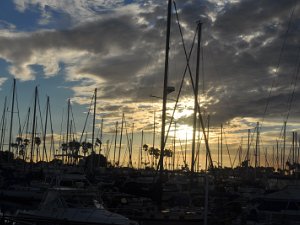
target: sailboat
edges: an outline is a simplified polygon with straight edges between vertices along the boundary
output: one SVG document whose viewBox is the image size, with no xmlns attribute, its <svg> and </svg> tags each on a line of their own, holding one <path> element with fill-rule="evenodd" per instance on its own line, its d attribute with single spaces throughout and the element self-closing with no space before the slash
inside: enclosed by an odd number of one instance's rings
<svg viewBox="0 0 300 225">
<path fill-rule="evenodd" d="M 38 210 L 27 210 L 18 211 L 15 216 L 7 217 L 5 218 L 9 220 L 21 224 L 33 224 L 37 225 L 42 224 L 78 225 L 137 225 L 137 223 L 121 215 L 109 211 L 104 208 L 98 199 L 97 194 L 98 193 L 76 188 L 52 188 L 54 189 L 49 189 Z"/>
<path fill-rule="evenodd" d="M 171 17 L 172 7 L 172 1 L 168 0 L 167 25 L 166 39 L 165 54 L 165 65 L 164 76 L 163 95 L 161 133 L 161 149 L 159 163 L 159 176 L 157 184 L 157 190 L 159 205 L 158 209 L 150 212 L 146 212 L 142 215 L 135 218 L 135 219 L 143 224 L 147 224 L 151 225 L 158 224 L 177 224 L 175 225 L 184 224 L 203 224 L 207 224 L 207 209 L 205 214 L 202 209 L 190 208 L 175 208 L 163 209 L 162 205 L 164 185 L 163 183 L 165 179 L 164 172 L 164 156 L 166 137 L 165 133 L 166 119 L 167 101 L 167 97 L 170 92 L 174 91 L 174 88 L 168 86 L 168 78 L 169 60 L 170 38 Z M 200 40 L 200 35 L 198 32 L 198 60 L 199 62 Z M 196 97 L 195 110 L 197 113 L 199 109 L 198 102 Z M 197 65 L 197 70 L 199 70 L 199 65 Z"/>
</svg>

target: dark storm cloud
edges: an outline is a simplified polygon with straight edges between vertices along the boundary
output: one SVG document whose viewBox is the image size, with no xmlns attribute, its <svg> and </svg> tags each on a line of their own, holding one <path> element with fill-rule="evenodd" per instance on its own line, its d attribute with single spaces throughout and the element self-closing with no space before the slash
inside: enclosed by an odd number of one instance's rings
<svg viewBox="0 0 300 225">
<path fill-rule="evenodd" d="M 137 98 L 149 96 L 149 93 L 145 94 L 134 94 L 135 90 L 144 86 L 137 83 L 141 80 L 136 77 L 144 75 L 139 73 L 148 66 L 152 67 L 157 64 L 155 71 L 162 70 L 158 72 L 162 75 L 162 71 L 163 66 L 158 64 L 159 58 L 159 53 L 163 48 L 163 40 L 160 44 L 159 39 L 164 39 L 164 30 L 160 23 L 162 23 L 161 19 L 157 18 L 148 26 L 137 23 L 137 18 L 133 15 L 117 15 L 117 12 L 115 16 L 107 19 L 90 22 L 68 30 L 56 31 L 45 31 L 30 33 L 25 36 L 5 37 L 0 37 L 0 55 L 7 60 L 11 62 L 13 66 L 20 67 L 27 63 L 30 58 L 35 55 L 36 51 L 41 52 L 51 49 L 57 50 L 58 57 L 61 50 L 68 50 L 83 52 L 89 54 L 90 59 L 83 58 L 84 62 L 80 62 L 76 65 L 69 65 L 66 61 L 66 67 L 73 67 L 72 73 L 90 74 L 100 77 L 106 82 L 105 86 L 101 87 L 103 93 L 101 97 L 106 98 L 114 98 L 119 96 L 131 98 Z M 147 73 L 151 76 L 154 74 L 148 70 Z M 150 85 L 147 82 L 146 86 Z"/>
<path fill-rule="evenodd" d="M 291 9 L 296 5 L 296 1 L 292 0 L 280 1 L 266 0 L 258 1 L 248 0 L 244 0 L 239 3 L 227 5 L 219 15 L 214 25 L 217 29 L 220 36 L 228 37 L 230 36 L 234 38 L 242 34 L 250 34 L 262 28 L 267 27 L 273 24 L 280 23 L 283 21 L 288 22 L 286 20 L 291 12 Z"/>
<path fill-rule="evenodd" d="M 196 21 L 200 19 L 203 23 L 202 40 L 204 44 L 204 85 L 201 80 L 200 86 L 205 88 L 207 97 L 214 99 L 202 107 L 212 114 L 212 124 L 224 123 L 236 117 L 262 117 L 268 97 L 268 91 L 275 76 L 277 77 L 267 113 L 273 116 L 282 116 L 286 110 L 286 102 L 292 90 L 290 84 L 293 78 L 295 65 L 297 61 L 297 48 L 299 44 L 300 30 L 299 9 L 296 7 L 280 63 L 280 69 L 277 75 L 272 74 L 272 69 L 276 68 L 280 52 L 288 25 L 291 12 L 295 5 L 295 1 L 291 0 L 282 1 L 264 0 L 260 1 L 252 0 L 245 0 L 235 3 L 227 3 L 220 8 L 218 4 L 211 1 L 189 1 L 179 0 L 177 4 L 187 48 L 190 47 L 193 34 L 196 27 Z M 68 30 L 54 31 L 45 31 L 30 33 L 25 36 L 0 38 L 0 55 L 14 64 L 26 63 L 37 51 L 46 51 L 54 48 L 59 56 L 60 50 L 67 49 L 86 52 L 90 54 L 90 58 L 83 58 L 84 63 L 73 65 L 75 73 L 90 74 L 103 79 L 105 83 L 100 89 L 102 99 L 118 99 L 117 106 L 103 106 L 103 110 L 111 111 L 119 108 L 120 100 L 123 104 L 159 101 L 161 100 L 148 97 L 152 94 L 159 97 L 162 95 L 164 44 L 165 39 L 166 5 L 157 0 L 156 5 L 152 6 L 151 11 L 142 10 L 134 15 L 129 13 L 112 16 L 108 18 L 86 23 Z M 170 50 L 170 84 L 175 86 L 178 92 L 179 84 L 186 62 L 174 14 L 171 28 L 172 40 Z M 192 96 L 191 85 L 185 86 L 182 93 L 185 97 Z M 196 59 L 195 50 L 191 58 L 191 67 L 194 76 Z M 134 109 L 121 106 L 123 110 L 134 113 Z M 190 118 L 183 118 L 179 121 L 190 123 Z M 146 7 L 145 0 L 141 6 Z M 145 21 L 138 23 L 139 18 Z M 175 98 L 176 93 L 169 97 Z M 296 97 L 299 91 L 296 87 Z M 300 105 L 296 102 L 293 107 Z"/>
<path fill-rule="evenodd" d="M 136 76 L 139 75 L 139 71 L 143 69 L 149 62 L 153 63 L 155 55 L 149 56 L 145 50 L 145 46 L 139 45 L 140 38 L 135 40 L 135 42 L 131 44 L 131 48 L 132 47 L 136 48 L 133 50 L 130 49 L 130 43 L 128 45 L 129 49 L 125 48 L 123 53 L 120 55 L 116 55 L 112 56 L 103 59 L 102 51 L 99 56 L 94 58 L 94 60 L 89 62 L 89 63 L 82 66 L 78 72 L 83 73 L 95 74 L 110 82 L 114 82 L 114 85 L 119 82 L 128 82 L 128 79 L 133 78 L 132 83 L 136 83 L 137 81 Z M 127 42 L 125 39 L 121 41 Z"/>
<path fill-rule="evenodd" d="M 24 37 L 1 37 L 0 40 L 1 54 L 17 61 L 26 61 L 34 52 L 34 50 L 45 50 L 53 48 L 56 49 L 67 49 L 84 50 L 96 54 L 107 54 L 113 46 L 124 50 L 130 48 L 136 42 L 138 37 L 137 27 L 131 17 L 119 17 L 121 18 L 88 23 L 72 29 L 64 31 L 48 31 L 36 32 Z"/>
<path fill-rule="evenodd" d="M 291 83 L 295 74 L 294 70 L 297 60 L 297 46 L 295 40 L 299 41 L 299 31 L 295 30 L 299 10 L 295 10 L 291 28 L 285 36 L 290 16 L 292 10 L 295 5 L 295 1 L 251 1 L 247 0 L 236 4 L 226 6 L 218 15 L 211 29 L 211 34 L 206 39 L 210 42 L 204 50 L 207 57 L 206 66 L 206 88 L 209 89 L 207 95 L 219 99 L 218 103 L 207 106 L 209 112 L 214 113 L 212 120 L 214 124 L 219 123 L 223 123 L 237 117 L 263 117 L 266 104 L 268 100 L 269 90 L 274 79 L 270 72 L 271 68 L 276 68 L 284 38 L 286 38 L 285 46 L 281 58 L 279 70 L 271 96 L 266 116 L 271 115 L 281 117 L 285 114 L 287 108 L 286 103 L 292 92 Z M 294 107 L 299 103 L 294 103 Z"/>
</svg>

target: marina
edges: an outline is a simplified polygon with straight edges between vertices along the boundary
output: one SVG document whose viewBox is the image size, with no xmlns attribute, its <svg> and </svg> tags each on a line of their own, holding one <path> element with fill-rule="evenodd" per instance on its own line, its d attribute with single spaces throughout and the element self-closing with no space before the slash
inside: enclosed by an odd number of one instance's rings
<svg viewBox="0 0 300 225">
<path fill-rule="evenodd" d="M 233 1 L 205 1 L 200 4 L 195 1 L 165 1 L 161 3 L 154 1 L 104 1 L 67 3 L 29 2 L 20 0 L 10 3 L 1 3 L 21 17 L 24 13 L 33 13 L 29 6 L 42 13 L 33 31 L 27 23 L 16 22 L 18 27 L 0 18 L 0 61 L 0 69 L 9 75 L 0 78 L 1 105 L 0 126 L 0 225 L 197 225 L 300 225 L 300 184 L 299 93 L 297 84 L 300 67 L 298 1 L 258 3 L 251 0 Z M 256 14 L 261 23 L 254 25 L 248 24 L 243 17 L 249 9 L 249 15 Z M 268 50 L 272 52 L 265 57 L 259 55 Z M 10 40 L 14 49 L 5 49 Z M 16 65 L 23 60 L 29 60 L 22 65 Z M 219 60 L 207 59 L 213 55 Z M 262 29 L 255 33 L 250 29 Z M 276 65 L 267 61 L 272 58 Z M 236 41 L 229 42 L 236 36 Z"/>
</svg>

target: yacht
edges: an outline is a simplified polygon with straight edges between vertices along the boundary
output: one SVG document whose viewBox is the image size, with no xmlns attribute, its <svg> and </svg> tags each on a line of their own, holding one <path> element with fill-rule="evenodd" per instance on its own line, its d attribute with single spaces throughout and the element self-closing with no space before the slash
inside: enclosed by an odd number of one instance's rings
<svg viewBox="0 0 300 225">
<path fill-rule="evenodd" d="M 112 224 L 117 225 L 137 225 L 137 223 L 121 215 L 106 210 L 99 201 L 97 193 L 93 192 L 88 192 L 82 189 L 68 188 L 52 188 L 54 189 L 49 189 L 38 210 L 18 211 L 17 214 L 10 219 L 18 223 L 43 224 L 58 224 L 62 225 L 66 224 L 104 225 L 108 225 Z"/>
<path fill-rule="evenodd" d="M 278 224 L 276 223 L 285 224 L 296 224 L 300 223 L 300 186 L 296 185 L 290 185 L 292 186 L 287 186 L 283 189 L 279 191 L 267 194 L 257 199 L 256 204 L 254 207 L 248 209 L 249 213 L 248 214 L 248 220 L 259 222 L 264 222 L 270 224 Z"/>
</svg>

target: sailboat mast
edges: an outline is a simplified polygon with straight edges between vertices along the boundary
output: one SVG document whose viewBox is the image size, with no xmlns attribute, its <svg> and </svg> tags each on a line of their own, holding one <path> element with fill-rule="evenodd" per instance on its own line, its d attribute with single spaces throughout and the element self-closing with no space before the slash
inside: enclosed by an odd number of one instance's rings
<svg viewBox="0 0 300 225">
<path fill-rule="evenodd" d="M 272 166 L 275 170 L 275 148 L 273 144 L 272 153 Z"/>
<path fill-rule="evenodd" d="M 119 144 L 118 160 L 117 162 L 119 163 L 117 164 L 120 165 L 120 157 L 121 153 L 122 141 L 123 134 L 124 120 L 124 112 L 122 115 L 121 128 L 121 130 Z"/>
<path fill-rule="evenodd" d="M 35 138 L 34 140 L 35 136 L 36 120 L 36 112 L 37 96 L 38 92 L 37 87 L 36 85 L 35 89 L 35 93 L 34 108 L 33 118 L 32 127 L 31 142 L 30 162 L 32 163 L 33 161 L 33 156 L 34 148 Z"/>
<path fill-rule="evenodd" d="M 295 160 L 294 161 L 295 157 L 295 132 L 292 132 L 292 162 L 290 163 L 294 164 Z"/>
<path fill-rule="evenodd" d="M 144 134 L 143 130 L 142 129 L 141 138 L 141 147 L 139 160 L 138 169 L 141 169 L 142 167 L 142 163 L 143 155 L 142 157 L 143 148 Z"/>
<path fill-rule="evenodd" d="M 48 106 L 49 120 L 50 124 L 51 136 L 51 142 L 50 149 L 49 160 L 51 155 L 51 149 L 53 154 L 53 159 L 55 159 L 56 158 L 55 153 L 54 139 L 54 135 L 53 126 L 51 112 L 50 101 L 50 97 L 49 99 Z"/>
<path fill-rule="evenodd" d="M 298 150 L 298 141 L 297 132 L 295 132 L 295 163 L 298 163 L 298 159 L 299 155 Z"/>
<path fill-rule="evenodd" d="M 8 151 L 11 152 L 11 148 L 12 136 L 13 118 L 14 113 L 14 109 L 15 93 L 16 83 L 16 79 L 14 79 L 13 82 L 13 93 L 12 98 L 11 113 L 10 127 L 9 134 L 9 147 Z"/>
<path fill-rule="evenodd" d="M 221 124 L 221 133 L 220 148 L 220 159 L 221 163 L 220 164 L 222 169 L 223 167 L 223 124 Z"/>
<path fill-rule="evenodd" d="M 285 168 L 285 162 L 286 146 L 286 129 L 287 121 L 284 121 L 284 132 L 283 136 L 284 140 L 283 141 L 283 147 L 282 162 L 282 169 L 284 172 Z"/>
<path fill-rule="evenodd" d="M 114 143 L 114 147 L 113 162 L 114 167 L 116 162 L 116 160 L 115 162 L 116 154 L 116 148 L 117 142 L 118 128 L 118 121 L 116 121 L 115 137 Z"/>
<path fill-rule="evenodd" d="M 28 142 L 27 144 L 28 139 L 27 139 L 29 131 L 29 126 L 30 112 L 31 108 L 29 106 L 27 114 L 26 129 L 26 133 L 25 138 L 27 141 L 26 140 L 25 150 L 24 157 L 26 160 L 27 154 L 27 146 Z"/>
<path fill-rule="evenodd" d="M 133 167 L 132 160 L 133 144 L 133 138 L 134 126 L 134 122 L 132 125 L 132 129 L 130 143 L 129 158 L 129 166 L 132 168 Z"/>
<path fill-rule="evenodd" d="M 164 80 L 163 97 L 162 116 L 161 135 L 161 147 L 160 162 L 159 167 L 160 165 L 160 176 L 162 176 L 164 164 L 163 160 L 165 144 L 165 137 L 166 111 L 167 97 L 168 91 L 167 93 L 168 85 L 168 77 L 169 57 L 169 53 L 170 37 L 171 17 L 171 11 L 172 1 L 168 0 L 168 4 L 167 21 L 166 43 L 165 50 L 165 61 Z"/>
<path fill-rule="evenodd" d="M 103 132 L 103 126 L 104 120 L 102 117 L 101 123 L 101 127 L 100 138 L 99 151 L 99 155 L 100 155 L 102 150 L 102 146 Z"/>
<path fill-rule="evenodd" d="M 209 150 L 206 145 L 205 163 L 205 191 L 204 208 L 204 225 L 207 225 L 208 223 L 208 194 L 209 196 L 208 190 L 209 192 L 208 183 L 209 183 L 208 176 L 208 156 Z M 210 122 L 210 117 L 208 114 L 208 118 L 207 123 L 208 123 L 207 130 L 207 141 L 209 140 L 209 136 Z"/>
<path fill-rule="evenodd" d="M 199 71 L 200 65 L 199 63 L 200 57 L 201 31 L 201 25 L 202 25 L 199 21 L 198 26 L 198 36 L 197 55 L 196 76 L 194 94 L 194 106 L 193 125 L 193 130 L 192 149 L 191 170 L 192 175 L 194 173 L 195 165 L 195 157 L 196 139 L 197 121 L 198 103 L 198 98 L 199 80 Z"/>
<path fill-rule="evenodd" d="M 257 122 L 257 129 L 256 127 L 257 131 L 256 143 L 255 150 L 255 167 L 256 169 L 259 163 L 258 156 L 259 158 L 258 153 L 259 149 L 258 151 L 259 145 L 258 147 L 259 143 L 259 122 Z"/>
<path fill-rule="evenodd" d="M 175 158 L 176 144 L 176 128 L 177 130 L 176 121 L 174 124 L 174 133 L 173 148 L 173 172 L 175 169 Z"/>
<path fill-rule="evenodd" d="M 155 131 L 156 127 L 156 112 L 154 109 L 153 122 L 154 120 L 153 125 L 153 141 L 152 145 L 153 149 L 155 148 L 155 144 L 156 130 Z M 152 167 L 154 167 L 154 153 L 152 156 L 152 160 L 151 158 L 152 162 Z"/>
<path fill-rule="evenodd" d="M 69 157 L 67 153 L 68 153 L 69 143 L 69 121 L 70 123 L 69 119 L 70 115 L 69 116 L 70 112 L 70 99 L 68 99 L 68 103 L 67 116 L 67 128 L 66 141 L 67 149 L 66 147 L 67 162 L 68 164 L 69 162 Z"/>
<path fill-rule="evenodd" d="M 218 135 L 217 149 L 218 153 L 217 151 L 217 163 L 219 169 L 220 166 L 220 140 L 218 139 L 220 139 Z"/>
<path fill-rule="evenodd" d="M 277 139 L 276 142 L 276 156 L 277 170 L 277 172 L 279 168 L 280 170 L 279 159 L 279 144 Z"/>
<path fill-rule="evenodd" d="M 7 97 L 5 97 L 4 106 L 3 113 L 1 121 L 1 130 L 0 145 L 0 151 L 3 151 L 3 146 L 5 130 L 6 113 L 6 107 L 7 101 Z"/>
<path fill-rule="evenodd" d="M 187 165 L 186 158 L 187 153 L 186 155 L 187 151 L 187 132 L 186 130 L 186 134 L 185 145 L 184 158 L 184 165 L 185 163 L 184 167 L 188 166 Z"/>
<path fill-rule="evenodd" d="M 94 141 L 95 127 L 96 113 L 96 109 L 97 93 L 97 88 L 95 88 L 94 99 L 94 108 L 93 121 L 92 136 L 92 152 L 94 152 Z"/>
<path fill-rule="evenodd" d="M 47 159 L 46 146 L 46 139 L 47 125 L 48 119 L 49 103 L 49 96 L 47 96 L 46 111 L 45 125 L 44 129 L 43 144 L 43 150 L 42 159 L 44 162 L 44 156 L 46 153 L 46 160 L 49 160 Z"/>
<path fill-rule="evenodd" d="M 250 149 L 250 129 L 248 129 L 248 133 L 247 144 L 247 149 L 246 160 L 247 162 L 248 160 L 247 165 L 250 166 L 250 155 L 249 157 Z"/>
</svg>

